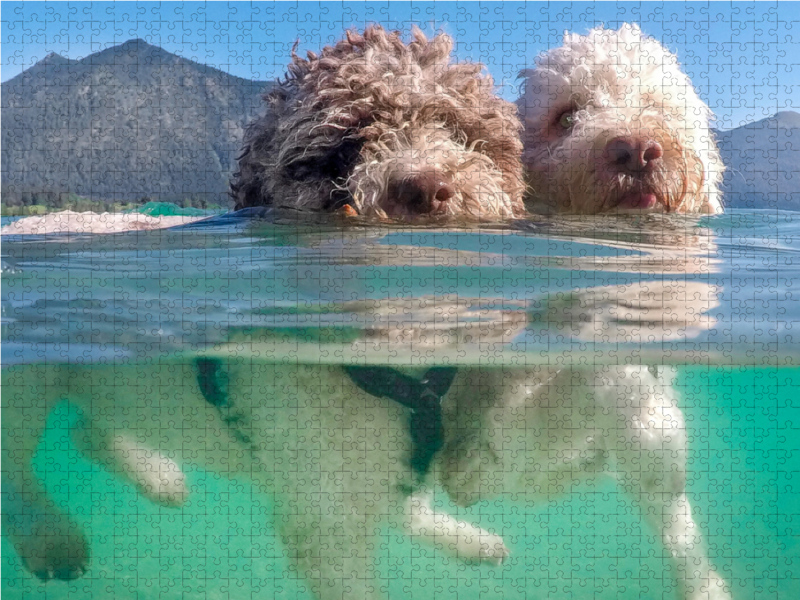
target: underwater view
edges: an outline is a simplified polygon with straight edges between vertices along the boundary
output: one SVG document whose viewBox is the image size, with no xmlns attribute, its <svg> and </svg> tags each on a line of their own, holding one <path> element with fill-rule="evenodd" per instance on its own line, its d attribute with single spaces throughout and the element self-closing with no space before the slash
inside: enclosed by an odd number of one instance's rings
<svg viewBox="0 0 800 600">
<path fill-rule="evenodd" d="M 30 2 L 2 0 L 0 27 L 0 361 L 0 595 L 3 600 L 451 600 L 800 600 L 800 303 L 794 288 L 800 279 L 800 3 L 738 2 L 381 2 Z"/>
<path fill-rule="evenodd" d="M 707 217 L 666 214 L 635 216 L 530 217 L 497 224 L 430 226 L 347 224 L 323 214 L 312 219 L 264 210 L 254 216 L 224 215 L 169 229 L 100 235 L 73 233 L 2 237 L 2 346 L 4 411 L 17 404 L 21 417 L 3 422 L 4 505 L 26 502 L 15 495 L 16 440 L 46 418 L 46 432 L 33 449 L 33 471 L 54 504 L 81 526 L 91 546 L 88 570 L 70 581 L 41 581 L 28 571 L 8 536 L 2 539 L 3 598 L 313 598 L 310 585 L 291 568 L 287 548 L 272 522 L 282 509 L 251 473 L 282 469 L 277 458 L 219 473 L 245 455 L 231 458 L 229 445 L 243 441 L 259 447 L 250 429 L 237 428 L 228 440 L 211 433 L 199 445 L 226 454 L 222 470 L 199 458 L 167 400 L 196 385 L 194 373 L 205 365 L 231 365 L 230 389 L 268 373 L 298 369 L 296 387 L 343 367 L 391 366 L 416 379 L 441 367 L 511 373 L 646 369 L 663 383 L 665 370 L 686 430 L 686 494 L 711 563 L 735 599 L 800 598 L 800 493 L 796 479 L 800 473 L 800 336 L 795 340 L 800 309 L 792 288 L 800 276 L 800 212 L 737 209 Z M 379 589 L 393 598 L 520 598 L 664 599 L 676 595 L 672 557 L 611 469 L 590 481 L 550 481 L 550 494 L 507 493 L 461 506 L 459 482 L 433 487 L 434 507 L 503 537 L 508 553 L 500 565 L 471 565 L 385 525 L 372 549 Z M 136 420 L 141 407 L 152 408 L 164 446 L 176 445 L 189 492 L 181 509 L 151 500 L 101 462 L 88 460 L 70 429 L 79 429 L 90 407 L 114 427 Z M 213 400 L 227 390 L 228 379 L 202 386 L 206 403 L 229 424 L 238 420 L 227 400 Z M 575 410 L 554 431 L 567 432 L 599 417 Z M 294 471 L 313 470 L 316 458 L 297 453 Z M 275 410 L 294 411 L 290 393 Z M 297 426 L 312 431 L 326 426 L 308 422 Z M 322 443 L 313 452 L 333 452 Z"/>
</svg>

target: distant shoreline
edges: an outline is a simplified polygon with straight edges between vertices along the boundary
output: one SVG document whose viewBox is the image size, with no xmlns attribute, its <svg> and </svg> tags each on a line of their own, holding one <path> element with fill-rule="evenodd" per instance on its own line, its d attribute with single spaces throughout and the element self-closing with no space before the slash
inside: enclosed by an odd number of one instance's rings
<svg viewBox="0 0 800 600">
<path fill-rule="evenodd" d="M 227 211 L 228 207 L 217 205 L 208 205 L 201 208 L 184 204 L 162 202 L 132 203 L 108 203 L 100 201 L 96 202 L 85 200 L 76 205 L 71 203 L 57 206 L 42 204 L 8 206 L 4 203 L 0 208 L 0 217 L 17 217 L 42 216 L 54 213 L 67 211 L 80 212 L 109 213 L 113 214 L 122 213 L 160 214 L 179 215 L 190 215 L 199 214 L 199 211 Z"/>
</svg>

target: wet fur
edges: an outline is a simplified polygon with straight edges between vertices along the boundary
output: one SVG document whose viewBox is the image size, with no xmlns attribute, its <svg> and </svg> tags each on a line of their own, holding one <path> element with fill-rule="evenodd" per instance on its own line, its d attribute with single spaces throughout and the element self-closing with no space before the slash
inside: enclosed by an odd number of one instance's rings
<svg viewBox="0 0 800 600">
<path fill-rule="evenodd" d="M 724 582 L 711 566 L 685 493 L 687 441 L 683 417 L 675 402 L 670 368 L 655 374 L 645 367 L 555 368 L 462 368 L 443 402 L 445 442 L 427 482 L 418 482 L 410 467 L 412 446 L 407 424 L 409 411 L 397 403 L 370 395 L 357 388 L 339 366 L 261 364 L 233 358 L 223 364 L 227 401 L 214 408 L 197 385 L 198 363 L 81 368 L 42 366 L 35 373 L 4 369 L 4 528 L 29 569 L 42 578 L 77 578 L 90 566 L 90 544 L 73 519 L 55 506 L 31 470 L 31 461 L 51 406 L 65 398 L 83 410 L 83 426 L 72 433 L 77 446 L 161 505 L 181 506 L 191 489 L 180 467 L 187 460 L 228 476 L 253 478 L 259 490 L 272 490 L 276 498 L 274 525 L 285 544 L 291 564 L 321 600 L 382 598 L 371 555 L 382 524 L 386 522 L 460 560 L 500 564 L 509 553 L 500 536 L 432 510 L 428 488 L 438 481 L 460 505 L 501 495 L 528 502 L 549 501 L 569 492 L 574 481 L 612 476 L 641 508 L 643 516 L 662 537 L 667 555 L 673 557 L 679 597 L 685 600 L 730 600 Z"/>
<path fill-rule="evenodd" d="M 448 214 L 488 218 L 509 217 L 523 212 L 522 198 L 524 187 L 520 158 L 519 122 L 514 105 L 496 96 L 492 80 L 478 63 L 451 63 L 452 39 L 443 33 L 429 40 L 415 27 L 410 44 L 404 43 L 398 32 L 388 32 L 378 26 L 369 26 L 362 34 L 351 30 L 342 41 L 304 59 L 293 55 L 286 81 L 267 98 L 267 112 L 247 128 L 238 172 L 231 185 L 236 208 L 266 205 L 285 206 L 307 210 L 333 210 L 348 204 L 364 216 L 386 216 L 388 206 L 396 202 L 391 193 L 392 183 L 426 168 L 435 168 L 451 177 L 457 195 L 448 205 Z"/>
<path fill-rule="evenodd" d="M 523 124 L 524 162 L 528 179 L 530 204 L 564 213 L 591 214 L 615 210 L 619 197 L 642 186 L 658 196 L 660 211 L 715 214 L 723 211 L 720 186 L 724 169 L 710 124 L 711 112 L 680 68 L 677 58 L 657 41 L 644 35 L 637 25 L 624 24 L 618 31 L 599 27 L 584 35 L 565 33 L 563 45 L 537 56 L 534 67 L 523 71 L 522 94 L 518 102 Z M 605 177 L 597 163 L 606 144 L 618 136 L 643 136 L 659 142 L 665 152 L 660 167 L 641 179 L 627 175 Z M 569 110 L 574 111 L 574 124 L 568 130 L 559 125 L 559 116 Z"/>
</svg>

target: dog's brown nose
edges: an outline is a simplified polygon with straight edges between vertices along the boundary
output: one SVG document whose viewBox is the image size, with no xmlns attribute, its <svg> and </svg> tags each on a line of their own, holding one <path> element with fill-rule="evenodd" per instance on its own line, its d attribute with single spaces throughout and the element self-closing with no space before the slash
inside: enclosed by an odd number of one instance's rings
<svg viewBox="0 0 800 600">
<path fill-rule="evenodd" d="M 617 137 L 608 142 L 604 150 L 604 157 L 608 164 L 621 170 L 633 173 L 652 170 L 657 162 L 663 155 L 663 148 L 658 142 L 652 139 L 629 137 Z"/>
<path fill-rule="evenodd" d="M 406 209 L 420 214 L 442 212 L 446 211 L 446 203 L 456 194 L 451 175 L 435 169 L 430 169 L 407 175 L 389 187 L 390 201 L 403 205 Z"/>
</svg>

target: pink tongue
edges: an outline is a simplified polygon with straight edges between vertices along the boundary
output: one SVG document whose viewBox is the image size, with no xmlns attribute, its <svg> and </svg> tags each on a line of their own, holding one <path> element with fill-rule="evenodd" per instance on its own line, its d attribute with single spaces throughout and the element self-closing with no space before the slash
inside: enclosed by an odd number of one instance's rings
<svg viewBox="0 0 800 600">
<path fill-rule="evenodd" d="M 624 196 L 619 204 L 619 207 L 637 209 L 649 209 L 656 205 L 657 201 L 656 195 L 652 193 L 631 193 Z"/>
</svg>

